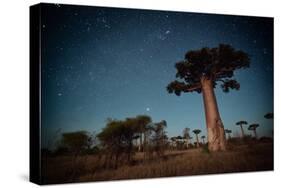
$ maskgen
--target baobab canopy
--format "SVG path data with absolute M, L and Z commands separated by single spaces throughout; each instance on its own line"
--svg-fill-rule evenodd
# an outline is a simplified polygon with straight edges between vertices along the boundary
M 231 45 L 221 44 L 218 47 L 210 48 L 205 47 L 201 49 L 188 51 L 185 55 L 184 60 L 174 64 L 177 70 L 176 77 L 178 79 L 168 84 L 167 89 L 169 93 L 174 93 L 179 96 L 183 92 L 191 92 L 195 91 L 203 94 L 203 97 L 208 138 L 208 149 L 212 151 L 226 150 L 226 145 L 224 127 L 219 112 L 214 91 L 215 86 L 220 82 L 223 91 L 227 92 L 231 89 L 240 89 L 240 84 L 233 78 L 235 70 L 249 67 L 250 59 L 246 53 L 240 50 L 236 50 Z M 197 135 L 197 134 L 193 131 Z
M 247 68 L 249 67 L 250 61 L 248 54 L 240 50 L 235 50 L 231 45 L 221 44 L 217 47 L 213 48 L 208 48 L 206 47 L 199 50 L 189 51 L 185 54 L 184 60 L 179 62 L 175 64 L 177 70 L 176 77 L 182 80 L 182 81 L 175 80 L 168 85 L 167 89 L 169 93 L 174 93 L 179 96 L 183 92 L 191 92 L 195 91 L 200 93 L 202 87 L 200 81 L 203 77 L 213 80 L 213 86 L 215 89 L 217 82 L 221 81 L 221 86 L 224 92 L 228 92 L 230 89 L 234 89 L 238 90 L 240 88 L 240 84 L 236 80 L 232 78 L 236 69 Z
M 267 119 L 273 119 L 273 113 L 268 113 L 263 116 Z
M 235 124 L 238 125 L 248 124 L 248 122 L 246 121 L 240 121 Z
M 259 124 L 251 124 L 248 128 L 248 130 L 255 130 L 258 126 L 259 128 Z

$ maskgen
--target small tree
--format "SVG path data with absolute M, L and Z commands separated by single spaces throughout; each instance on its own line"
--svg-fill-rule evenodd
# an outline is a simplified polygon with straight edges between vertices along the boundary
M 196 140 L 197 144 L 196 142 L 197 147 L 199 147 L 199 141 L 198 134 L 202 133 L 200 132 L 202 131 L 198 129 L 194 129 L 196 130 L 193 130 L 193 132 L 196 136 Z
M 257 137 L 256 128 L 259 127 L 259 124 L 251 124 L 250 126 L 249 124 L 248 130 L 250 130 L 254 132 L 255 139 L 259 138 Z
M 167 143 L 167 140 L 168 138 L 166 134 L 165 129 L 167 126 L 167 122 L 164 120 L 161 121 L 157 123 L 154 123 L 153 129 L 154 133 L 153 137 L 154 149 L 156 152 L 158 156 L 162 156 L 164 153 L 165 148 Z
M 146 132 L 148 128 L 148 125 L 152 122 L 151 117 L 150 117 L 146 115 L 140 115 L 136 117 L 137 129 L 137 131 L 139 134 L 140 141 L 139 146 L 139 151 L 143 151 L 144 150 L 144 146 L 146 143 Z
M 190 128 L 184 128 L 183 133 L 183 138 L 185 138 L 186 142 L 186 148 L 190 147 L 189 146 L 190 134 L 189 135 Z
M 85 131 L 76 131 L 78 132 L 74 132 L 64 133 L 62 135 L 62 141 L 61 141 L 64 146 L 67 147 L 70 152 L 76 157 L 84 150 L 88 148 L 90 138 L 89 134 Z
M 241 138 L 244 138 L 245 136 L 244 132 L 243 125 L 247 125 L 248 124 L 247 121 L 240 121 L 235 124 L 238 125 L 239 125 L 241 129 Z
M 178 97 L 181 93 L 196 92 L 203 94 L 204 105 L 208 137 L 208 147 L 210 151 L 226 150 L 224 128 L 219 112 L 214 90 L 218 83 L 221 82 L 221 87 L 224 92 L 228 92 L 232 89 L 239 90 L 240 84 L 235 79 L 231 79 L 234 75 L 235 70 L 249 67 L 250 61 L 249 56 L 244 52 L 240 50 L 235 50 L 231 45 L 221 44 L 217 47 L 213 48 L 206 48 L 208 47 L 193 51 L 188 51 L 185 56 L 185 59 L 175 64 L 177 71 L 176 76 L 178 79 L 170 83 L 167 87 L 168 93 L 175 93 Z
M 207 138 L 203 135 L 202 137 L 201 135 L 202 143 L 205 144 L 205 138 Z
M 63 133 L 62 136 L 61 144 L 72 154 L 72 166 L 68 169 L 70 174 L 69 175 L 70 180 L 75 180 L 77 177 L 79 172 L 78 167 L 82 165 L 78 163 L 79 161 L 77 160 L 79 155 L 81 155 L 83 151 L 87 151 L 85 150 L 87 149 L 89 144 L 90 136 L 86 131 L 78 131 L 76 132 Z
M 131 162 L 132 156 L 134 154 L 133 145 L 134 140 L 139 139 L 141 133 L 146 130 L 147 124 L 152 119 L 148 116 L 136 116 L 138 117 L 127 118 L 124 120 L 116 120 L 108 119 L 106 127 L 100 132 L 97 136 L 101 142 L 103 148 L 107 153 L 106 155 L 105 166 L 110 163 L 113 158 L 115 159 L 114 167 L 117 168 L 119 159 L 122 158 L 119 156 L 125 155 L 127 158 L 127 162 Z
M 265 118 L 271 120 L 269 119 L 273 119 L 273 113 L 270 112 L 264 115 Z M 272 130 L 272 137 L 273 135 L 273 128 Z
M 273 119 L 273 113 L 268 113 L 263 116 L 267 119 Z
M 115 159 L 115 162 L 114 167 L 117 168 L 119 159 L 122 154 L 127 155 L 127 162 L 130 162 L 131 158 L 131 155 L 133 151 L 133 140 L 135 139 L 136 129 L 135 119 L 133 118 L 128 118 L 125 120 L 114 120 L 108 121 L 106 126 L 98 135 L 99 140 L 100 140 L 104 150 L 108 152 L 107 153 L 105 163 L 105 167 L 106 165 L 111 163 L 112 159 Z

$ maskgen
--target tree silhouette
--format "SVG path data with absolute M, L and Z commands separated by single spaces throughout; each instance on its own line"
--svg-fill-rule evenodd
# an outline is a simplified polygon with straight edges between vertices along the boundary
M 193 132 L 196 136 L 196 140 L 197 144 L 196 142 L 197 147 L 199 147 L 199 141 L 198 134 L 202 133 L 200 132 L 202 131 L 198 129 L 194 129 L 196 130 L 193 130 Z
M 273 119 L 273 113 L 270 112 L 266 114 L 263 116 L 267 119 Z M 273 128 L 272 130 L 272 137 L 273 135 Z
M 62 135 L 62 139 L 61 141 L 64 147 L 65 146 L 73 155 L 75 159 L 83 150 L 88 148 L 89 147 L 89 143 L 91 139 L 91 138 L 87 132 L 85 131 L 76 131 L 78 132 L 74 132 L 64 133 Z
M 273 119 L 273 113 L 268 113 L 263 116 L 267 119 Z
M 139 151 L 143 151 L 144 150 L 144 146 L 146 143 L 146 132 L 148 128 L 148 124 L 152 122 L 151 117 L 150 117 L 146 115 L 140 115 L 136 117 L 137 126 L 137 130 L 139 133 L 140 142 L 139 145 Z
M 207 47 L 194 51 L 188 51 L 185 56 L 184 60 L 174 64 L 177 70 L 176 77 L 182 81 L 176 80 L 170 83 L 167 87 L 168 93 L 174 93 L 179 96 L 183 92 L 185 93 L 194 91 L 199 93 L 203 93 L 204 106 L 205 110 L 206 121 L 208 136 L 208 146 L 210 151 L 225 150 L 225 137 L 223 125 L 220 116 L 215 96 L 214 89 L 220 81 L 223 92 L 229 92 L 230 89 L 234 89 L 238 90 L 240 88 L 240 84 L 234 79 L 232 79 L 235 70 L 249 67 L 250 60 L 247 54 L 240 50 L 235 50 L 231 45 L 221 44 L 217 47 L 213 48 L 207 48 Z
M 118 163 L 120 156 L 125 154 L 127 157 L 127 162 L 131 162 L 131 158 L 133 151 L 133 140 L 137 139 L 139 135 L 139 124 L 140 119 L 138 117 L 135 117 L 131 118 L 127 118 L 124 120 L 115 120 L 109 119 L 107 122 L 106 126 L 97 136 L 99 139 L 106 154 L 105 167 L 106 165 L 111 163 L 112 159 L 115 159 L 115 163 L 114 167 L 117 168 Z
M 259 124 L 251 124 L 250 126 L 249 124 L 248 130 L 250 130 L 254 132 L 255 139 L 259 138 L 257 137 L 256 128 L 259 127 Z
M 183 133 L 183 137 L 186 141 L 186 148 L 190 147 L 189 146 L 190 134 L 189 133 L 190 129 L 188 128 L 184 128 Z
M 245 137 L 244 128 L 243 130 L 243 125 L 245 125 L 249 123 L 246 121 L 240 121 L 235 124 L 238 125 L 239 125 L 241 129 L 241 138 L 244 138 Z
M 231 135 L 232 131 L 228 129 L 225 129 L 225 133 L 228 134 L 228 139 L 232 138 L 231 137 Z
M 165 129 L 167 126 L 167 122 L 164 120 L 161 121 L 157 123 L 154 123 L 153 129 L 154 133 L 153 138 L 154 145 L 154 149 L 158 156 L 162 156 L 164 153 L 165 148 L 166 144 L 166 142 L 168 138 L 166 134 Z
M 90 143 L 91 137 L 86 131 L 76 131 L 78 132 L 73 132 L 63 133 L 62 135 L 61 144 L 70 152 L 72 156 L 71 165 L 69 168 L 69 178 L 72 180 L 76 179 L 78 174 L 77 166 L 80 165 L 76 162 L 78 162 L 78 158 L 82 153 L 82 151 L 84 151 L 88 148 Z
M 205 144 L 205 138 L 207 138 L 203 135 L 202 137 L 201 135 L 202 143 Z

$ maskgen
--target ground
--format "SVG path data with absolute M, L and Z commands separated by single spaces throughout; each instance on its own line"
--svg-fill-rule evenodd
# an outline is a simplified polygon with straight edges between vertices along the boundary
M 151 160 L 143 162 L 142 159 L 142 153 L 137 153 L 134 157 L 134 161 L 131 165 L 126 164 L 120 165 L 117 169 L 111 168 L 104 169 L 102 166 L 102 159 L 100 159 L 95 155 L 80 156 L 77 161 L 74 168 L 73 164 L 72 157 L 68 156 L 50 157 L 45 158 L 42 164 L 43 174 L 43 183 L 58 183 L 75 182 L 94 181 L 117 180 L 128 179 L 151 178 L 161 177 L 182 176 L 209 174 L 222 173 L 241 172 L 258 171 L 273 170 L 273 143 L 256 143 L 252 144 L 231 145 L 227 151 L 209 153 L 207 149 L 202 148 L 197 148 L 186 150 L 170 151 L 166 151 L 164 156 L 160 157 L 155 157 Z

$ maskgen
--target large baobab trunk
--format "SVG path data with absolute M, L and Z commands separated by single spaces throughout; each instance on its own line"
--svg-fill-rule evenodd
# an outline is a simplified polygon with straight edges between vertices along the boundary
M 202 90 L 204 103 L 206 122 L 207 126 L 208 138 L 208 147 L 210 151 L 226 150 L 226 144 L 224 130 L 223 124 L 220 117 L 216 100 L 215 94 L 214 92 L 212 79 L 208 79 L 204 76 L 201 80 Z

